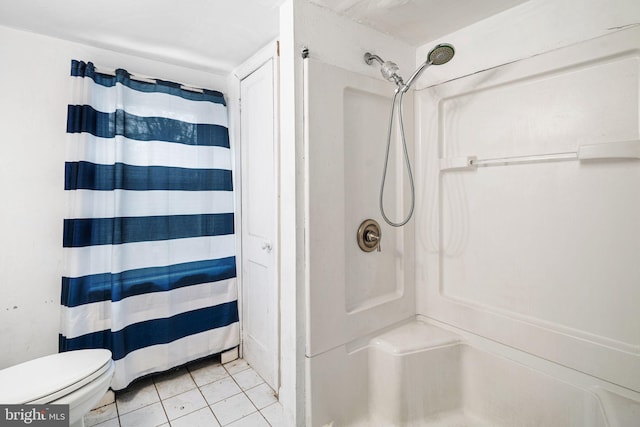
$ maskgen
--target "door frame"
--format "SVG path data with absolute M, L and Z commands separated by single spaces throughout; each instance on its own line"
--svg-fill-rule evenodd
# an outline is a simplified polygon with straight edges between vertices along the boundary
M 275 225 L 273 247 L 274 259 L 274 274 L 276 309 L 276 358 L 277 362 L 276 387 L 275 392 L 279 394 L 281 385 L 281 319 L 280 294 L 281 290 L 280 279 L 280 144 L 279 99 L 279 42 L 277 38 L 265 46 L 233 71 L 232 76 L 233 81 L 232 85 L 236 103 L 235 102 L 234 114 L 238 122 L 234 124 L 236 145 L 235 156 L 236 173 L 234 177 L 237 193 L 235 204 L 238 214 L 235 221 L 236 225 L 237 268 L 240 327 L 240 340 L 239 355 L 243 357 L 244 345 L 243 278 L 243 253 L 242 242 L 243 234 L 242 221 L 243 217 L 242 176 L 242 141 L 241 129 L 242 111 L 241 88 L 242 81 L 248 77 L 268 62 L 272 60 L 273 68 L 273 104 L 274 118 L 273 129 L 274 150 L 273 157 L 275 174 L 274 178 L 275 210 Z

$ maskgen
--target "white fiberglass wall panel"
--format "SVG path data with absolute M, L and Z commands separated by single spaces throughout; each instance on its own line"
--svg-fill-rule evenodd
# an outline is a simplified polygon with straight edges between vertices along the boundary
M 387 130 L 387 121 L 393 90 L 390 84 L 308 58 L 306 62 L 308 127 L 307 159 L 308 185 L 308 235 L 309 313 L 308 354 L 315 355 L 407 318 L 415 313 L 412 280 L 411 227 L 395 228 L 386 225 L 379 215 L 378 193 L 384 159 Z M 385 201 L 388 215 L 398 218 L 408 211 L 408 189 L 398 139 L 394 137 L 387 182 Z M 377 220 L 382 229 L 381 251 L 365 253 L 358 247 L 356 236 L 360 223 L 369 218 Z M 408 141 L 412 141 L 413 96 L 407 96 L 405 110 Z
M 640 29 L 619 32 L 422 90 L 419 96 L 422 136 L 417 155 L 421 170 L 422 197 L 417 233 L 418 285 L 428 290 L 418 306 L 424 314 L 542 357 L 638 391 L 640 387 L 640 263 L 640 193 L 637 188 L 640 181 Z M 596 149 L 604 158 L 579 161 L 582 151 Z M 621 158 L 619 141 L 625 141 L 627 158 Z
M 367 369 L 358 348 L 368 342 L 367 335 L 415 315 L 415 298 L 412 226 L 399 231 L 386 229 L 378 213 L 377 198 L 383 163 L 386 124 L 394 85 L 383 80 L 378 66 L 367 65 L 363 56 L 367 50 L 397 63 L 405 76 L 414 69 L 415 49 L 390 36 L 380 33 L 311 3 L 295 0 L 294 7 L 296 15 L 294 47 L 296 58 L 295 88 L 304 89 L 295 97 L 297 125 L 301 131 L 296 136 L 296 198 L 298 221 L 298 253 L 297 294 L 304 295 L 305 307 L 297 309 L 305 316 L 306 330 L 295 337 L 298 343 L 304 343 L 306 376 L 299 370 L 297 380 L 304 379 L 307 425 L 320 425 L 357 419 L 366 415 Z M 376 219 L 382 226 L 382 252 L 365 254 L 357 249 L 356 234 L 360 222 L 368 218 Z M 402 180 L 396 160 L 388 177 L 394 182 L 388 187 L 392 215 L 395 201 L 407 202 L 408 188 L 399 186 Z M 410 150 L 413 156 L 413 96 L 406 99 Z M 299 53 L 304 47 L 310 59 L 301 59 Z M 363 394 L 353 393 L 355 385 Z M 286 88 L 287 80 L 283 78 L 280 83 Z
M 539 155 L 575 151 L 580 145 L 628 140 L 638 137 L 638 90 L 638 52 L 632 50 L 589 60 L 590 52 L 581 52 L 586 62 L 570 65 L 562 64 L 563 56 L 567 55 L 567 48 L 559 52 L 546 54 L 546 70 L 535 69 L 531 75 L 512 81 L 507 81 L 461 93 L 442 100 L 439 106 L 439 114 L 444 133 L 441 142 L 442 156 L 446 158 L 462 156 L 476 156 L 480 159 L 530 155 Z M 558 68 L 551 62 L 557 60 L 562 65 Z M 572 51 L 575 55 L 580 48 L 576 47 Z

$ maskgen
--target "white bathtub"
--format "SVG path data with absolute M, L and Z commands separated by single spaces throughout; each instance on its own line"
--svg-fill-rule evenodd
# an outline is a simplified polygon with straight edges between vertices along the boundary
M 606 383 L 587 376 L 560 366 L 554 367 L 561 375 L 552 375 L 505 356 L 481 348 L 464 333 L 457 334 L 418 319 L 373 337 L 367 344 L 354 351 L 334 355 L 327 360 L 328 366 L 335 363 L 335 357 L 348 359 L 344 370 L 326 374 L 322 390 L 318 389 L 313 402 L 324 401 L 317 404 L 309 425 L 376 427 L 628 427 L 640 426 L 640 397 L 637 393 L 621 391 L 615 386 L 608 387 Z M 530 358 L 534 363 L 537 358 L 522 353 L 524 359 Z M 553 367 L 550 362 L 540 361 Z

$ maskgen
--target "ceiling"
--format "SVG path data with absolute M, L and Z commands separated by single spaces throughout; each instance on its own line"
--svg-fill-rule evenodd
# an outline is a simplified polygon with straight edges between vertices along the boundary
M 220 74 L 227 74 L 259 49 L 277 37 L 279 30 L 279 6 L 285 0 L 120 0 L 98 1 L 76 0 L 0 0 L 0 25 L 11 27 L 112 50 L 209 71 Z
M 384 33 L 389 34 L 414 46 L 419 46 L 460 29 L 522 3 L 528 0 L 309 0 L 313 3 L 331 9 L 356 21 L 376 29 Z
M 0 5 L 0 25 L 20 29 L 103 48 L 223 74 L 227 74 L 258 50 L 278 36 L 279 6 L 285 0 L 192 0 L 179 2 L 175 0 L 111 0 L 107 2 L 80 0 L 1 0 Z M 416 46 L 420 45 L 516 5 L 527 0 L 308 0 L 320 6 L 331 9 L 356 21 L 370 26 Z

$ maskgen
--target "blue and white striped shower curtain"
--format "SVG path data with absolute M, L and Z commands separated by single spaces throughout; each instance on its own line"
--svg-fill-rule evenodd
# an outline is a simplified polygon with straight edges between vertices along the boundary
M 69 208 L 64 221 L 64 276 L 62 280 L 62 312 L 60 351 L 88 348 L 106 348 L 112 351 L 116 366 L 111 388 L 122 389 L 139 376 L 163 370 L 237 346 L 239 342 L 234 227 L 234 202 L 226 107 L 222 93 L 206 90 L 200 93 L 182 89 L 179 84 L 164 81 L 146 82 L 135 80 L 124 70 L 116 70 L 115 76 L 97 73 L 92 63 L 72 61 L 73 101 L 68 107 L 68 138 L 65 171 L 65 189 Z

